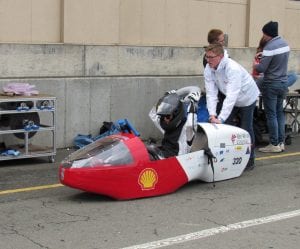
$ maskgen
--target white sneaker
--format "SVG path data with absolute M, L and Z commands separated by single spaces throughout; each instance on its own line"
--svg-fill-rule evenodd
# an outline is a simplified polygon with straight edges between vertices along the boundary
M 280 146 L 281 145 L 275 145 L 277 146 L 270 144 L 268 146 L 261 148 L 257 149 L 261 152 L 268 153 L 277 153 L 282 152 L 282 150 Z
M 285 151 L 285 146 L 283 142 L 279 143 L 279 145 L 281 149 L 281 151 Z

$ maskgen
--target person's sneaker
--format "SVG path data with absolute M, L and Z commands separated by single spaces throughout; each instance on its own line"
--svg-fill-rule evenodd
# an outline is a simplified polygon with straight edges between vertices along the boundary
M 274 146 L 276 145 L 269 144 L 268 146 L 261 148 L 257 149 L 261 152 L 268 153 L 277 153 L 282 152 L 282 150 L 280 146 L 278 145 Z
M 281 151 L 285 151 L 285 146 L 283 142 L 279 143 L 279 145 L 281 149 Z

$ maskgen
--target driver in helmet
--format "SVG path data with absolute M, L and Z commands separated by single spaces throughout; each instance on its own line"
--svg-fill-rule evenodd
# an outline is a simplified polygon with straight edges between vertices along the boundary
M 189 153 L 197 126 L 197 114 L 196 116 L 197 108 L 197 103 L 200 98 L 200 91 L 190 93 L 185 99 L 188 101 L 183 101 L 174 89 L 173 91 L 168 92 L 158 101 L 157 105 L 152 108 L 149 114 L 150 117 L 156 126 L 164 135 L 160 146 L 158 147 L 160 156 L 166 158 L 183 154 Z

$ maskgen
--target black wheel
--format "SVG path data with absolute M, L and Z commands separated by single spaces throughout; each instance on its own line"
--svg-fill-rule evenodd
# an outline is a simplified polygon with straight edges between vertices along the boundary
M 10 115 L 9 125 L 11 130 L 22 129 L 23 129 L 27 122 L 32 121 L 34 124 L 39 126 L 40 125 L 40 121 L 39 114 L 37 113 L 19 113 L 21 114 L 16 114 Z M 15 136 L 20 139 L 24 139 L 25 135 L 24 133 L 14 133 Z M 29 138 L 33 137 L 36 133 L 36 131 L 32 131 L 34 132 L 29 132 L 28 136 Z
M 292 139 L 290 135 L 288 135 L 287 137 L 286 135 L 285 144 L 287 145 L 291 145 L 292 143 Z
M 48 158 L 50 163 L 55 163 L 55 156 L 49 156 Z
M 260 145 L 263 144 L 264 140 L 263 142 L 263 135 L 261 131 L 259 126 L 255 123 L 253 123 L 253 126 L 255 138 L 255 143 L 256 145 Z

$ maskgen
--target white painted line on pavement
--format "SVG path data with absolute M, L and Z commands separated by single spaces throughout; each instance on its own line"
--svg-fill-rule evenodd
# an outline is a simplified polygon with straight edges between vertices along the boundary
M 159 248 L 167 246 L 171 246 L 175 244 L 183 243 L 189 241 L 196 240 L 219 234 L 241 229 L 249 227 L 277 221 L 287 219 L 298 216 L 300 216 L 300 209 L 289 212 L 282 213 L 265 217 L 240 222 L 223 226 L 213 228 L 186 234 L 168 238 L 143 244 L 126 247 L 121 249 L 152 249 Z

